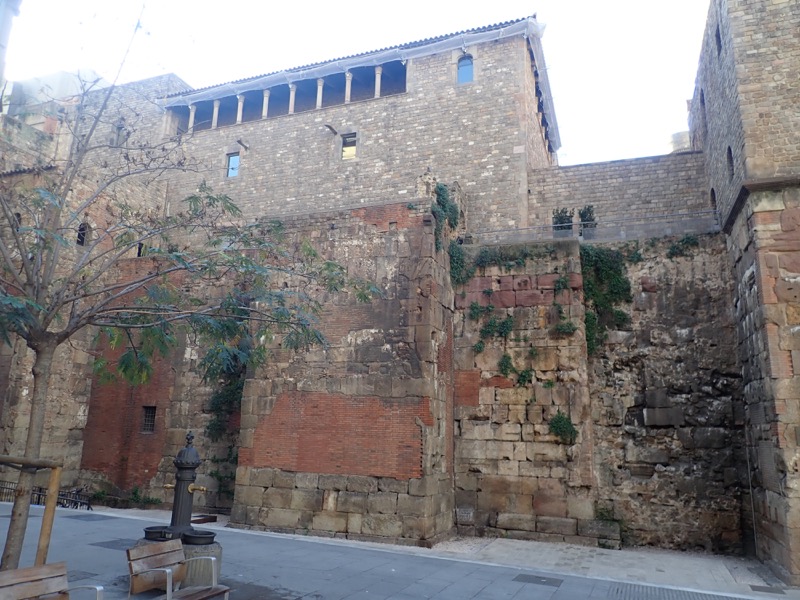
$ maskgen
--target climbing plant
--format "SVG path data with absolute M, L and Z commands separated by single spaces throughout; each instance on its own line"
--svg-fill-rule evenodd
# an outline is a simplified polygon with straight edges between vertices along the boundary
M 580 249 L 581 262 L 583 275 L 587 348 L 589 355 L 593 354 L 606 337 L 606 332 L 609 326 L 618 327 L 627 325 L 629 318 L 625 312 L 617 308 L 618 304 L 632 302 L 631 283 L 627 276 L 624 255 L 616 250 L 583 244 Z
M 435 237 L 435 247 L 437 251 L 441 250 L 443 246 L 443 228 L 446 221 L 453 230 L 458 226 L 459 209 L 457 204 L 451 200 L 449 189 L 445 184 L 437 183 L 435 188 L 436 202 L 432 205 L 431 210 L 436 220 L 434 233 Z

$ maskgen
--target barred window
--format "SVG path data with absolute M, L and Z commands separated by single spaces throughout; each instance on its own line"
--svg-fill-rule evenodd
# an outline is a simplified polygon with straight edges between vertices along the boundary
M 143 406 L 143 414 L 141 432 L 146 433 L 153 433 L 155 430 L 156 410 L 156 406 Z

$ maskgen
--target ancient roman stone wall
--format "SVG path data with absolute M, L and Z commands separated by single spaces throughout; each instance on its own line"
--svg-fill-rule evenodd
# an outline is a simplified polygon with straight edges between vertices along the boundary
M 592 492 L 593 437 L 585 355 L 581 269 L 577 242 L 570 241 L 549 245 L 490 247 L 468 251 L 468 265 L 501 251 L 506 258 L 489 259 L 456 294 L 456 506 L 459 532 L 551 541 L 562 541 L 619 547 L 619 526 L 594 520 Z M 576 427 L 576 439 L 560 438 L 549 427 L 554 418 L 566 418 Z M 508 320 L 511 325 L 498 335 L 491 324 Z
M 384 295 L 368 304 L 358 304 L 347 294 L 326 295 L 319 324 L 330 345 L 301 355 L 275 348 L 269 363 L 248 379 L 243 397 L 239 457 L 232 522 L 243 526 L 356 538 L 389 538 L 408 543 L 426 544 L 450 531 L 453 525 L 452 378 L 452 291 L 447 278 L 446 251 L 435 249 L 433 217 L 429 214 L 430 196 L 415 196 L 408 202 L 286 219 L 288 230 L 309 238 L 322 255 L 348 265 L 350 273 L 376 282 Z
M 579 222 L 577 210 L 586 205 L 593 205 L 596 218 L 600 225 L 608 221 L 645 220 L 656 215 L 681 214 L 711 210 L 711 206 L 703 192 L 705 177 L 703 158 L 701 153 L 681 153 L 669 155 L 547 169 L 533 170 L 529 175 L 529 217 L 532 225 L 552 225 L 552 211 L 558 208 L 575 209 L 574 222 Z
M 595 437 L 596 504 L 605 516 L 621 523 L 624 544 L 739 553 L 742 548 L 742 536 L 751 526 L 743 432 L 744 416 L 740 367 L 735 348 L 736 317 L 730 303 L 734 285 L 723 235 L 697 236 L 698 246 L 686 246 L 684 256 L 673 256 L 679 239 L 666 238 L 636 245 L 639 262 L 627 262 L 627 276 L 632 286 L 633 302 L 618 306 L 632 318 L 626 330 L 614 330 L 589 360 L 589 381 Z M 618 247 L 624 256 L 634 251 L 634 244 Z

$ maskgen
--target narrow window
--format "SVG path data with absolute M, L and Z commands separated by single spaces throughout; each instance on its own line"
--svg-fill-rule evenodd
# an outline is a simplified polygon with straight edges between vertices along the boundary
M 143 410 L 141 432 L 146 433 L 153 433 L 155 430 L 156 410 L 156 406 L 144 406 Z
M 227 155 L 227 177 L 230 178 L 237 177 L 239 172 L 240 158 L 239 153 L 235 153 Z
M 78 226 L 76 243 L 80 246 L 85 246 L 88 241 L 88 238 L 90 229 L 88 223 L 84 222 Z
M 457 71 L 458 71 L 457 78 L 458 84 L 471 83 L 474 77 L 473 64 L 473 58 L 469 55 L 464 55 L 458 60 Z
M 715 39 L 717 54 L 719 57 L 721 54 L 722 48 L 722 44 L 720 28 L 718 24 L 716 27 L 715 35 Z
M 342 159 L 351 159 L 356 157 L 356 133 L 350 133 L 346 134 L 342 134 Z
M 714 188 L 711 188 L 710 193 L 710 201 L 712 209 L 716 212 L 717 208 L 717 204 L 716 193 Z
M 15 211 L 14 216 L 14 225 L 15 231 L 18 231 L 22 224 L 22 218 L 21 213 Z
M 112 143 L 115 147 L 120 147 L 124 145 L 127 140 L 128 134 L 123 122 L 118 122 L 115 126 Z
M 731 147 L 727 147 L 727 163 L 729 179 L 732 181 L 734 177 L 734 161 Z
M 137 257 L 141 257 L 145 256 L 145 245 L 141 242 L 137 244 Z

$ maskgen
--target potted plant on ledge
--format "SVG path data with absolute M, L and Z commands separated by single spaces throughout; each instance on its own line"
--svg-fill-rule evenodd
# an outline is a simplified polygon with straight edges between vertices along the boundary
M 587 205 L 578 210 L 580 225 L 580 232 L 584 240 L 585 239 L 594 239 L 595 237 L 597 224 L 594 212 L 593 205 Z
M 557 209 L 553 209 L 553 233 L 555 238 L 570 237 L 572 236 L 574 209 L 559 208 Z

